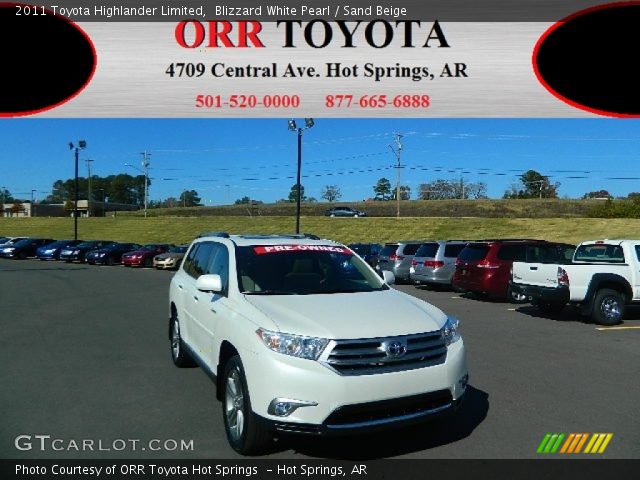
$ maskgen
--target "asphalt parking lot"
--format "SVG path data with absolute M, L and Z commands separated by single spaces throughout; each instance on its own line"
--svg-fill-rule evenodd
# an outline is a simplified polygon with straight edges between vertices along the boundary
M 171 362 L 167 334 L 167 296 L 171 272 L 48 262 L 0 260 L 0 302 L 3 320 L 0 338 L 0 412 L 0 458 L 238 458 L 224 437 L 220 403 L 215 400 L 213 384 L 200 369 L 176 369 Z M 465 404 L 457 416 L 394 432 L 338 440 L 280 439 L 271 458 L 335 458 L 358 459 L 393 458 L 533 458 L 546 432 L 608 432 L 614 434 L 603 458 L 640 458 L 640 382 L 636 381 L 640 358 L 640 310 L 632 310 L 621 327 L 605 329 L 581 321 L 575 312 L 567 311 L 552 318 L 541 317 L 530 307 L 466 298 L 452 291 L 429 291 L 401 285 L 401 290 L 426 300 L 461 319 L 463 337 L 467 347 L 471 386 Z M 83 439 L 94 441 L 92 449 L 82 448 Z M 20 449 L 16 448 L 16 436 L 29 436 L 19 441 Z M 36 435 L 50 435 L 50 439 L 36 439 Z

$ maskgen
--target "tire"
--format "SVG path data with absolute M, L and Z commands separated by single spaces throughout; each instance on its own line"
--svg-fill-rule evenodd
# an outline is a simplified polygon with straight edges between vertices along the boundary
M 177 317 L 174 313 L 170 320 L 169 329 L 170 347 L 173 364 L 180 368 L 185 368 L 194 367 L 196 364 L 188 353 L 180 336 L 180 325 Z
M 113 266 L 114 264 L 114 258 L 110 256 L 108 256 L 105 260 L 105 264 L 109 266 Z
M 243 455 L 256 455 L 266 452 L 273 438 L 271 433 L 252 410 L 249 393 L 242 363 L 240 357 L 237 355 L 229 359 L 225 366 L 221 384 L 223 389 L 222 396 L 222 411 L 225 430 L 229 444 L 237 452 Z
M 508 300 L 508 301 L 514 304 L 522 304 L 527 303 L 529 299 L 526 295 L 514 292 L 509 286 L 507 294 Z
M 153 266 L 153 260 L 149 258 L 147 260 L 146 258 L 143 264 L 143 267 L 148 268 L 154 267 Z
M 18 259 L 23 260 L 27 259 L 27 254 L 24 252 L 19 252 L 18 257 Z
M 607 326 L 615 325 L 621 322 L 624 315 L 625 307 L 625 298 L 621 293 L 615 290 L 605 288 L 598 291 L 595 296 L 591 318 L 595 323 Z

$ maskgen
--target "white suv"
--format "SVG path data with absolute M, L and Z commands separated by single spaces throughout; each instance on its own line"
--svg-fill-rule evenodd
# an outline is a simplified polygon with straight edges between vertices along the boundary
M 169 334 L 173 361 L 179 368 L 198 364 L 214 378 L 230 445 L 241 454 L 255 454 L 266 449 L 277 432 L 320 434 L 350 434 L 419 421 L 439 413 L 455 410 L 462 400 L 468 378 L 464 346 L 458 330 L 458 322 L 434 306 L 389 287 L 395 279 L 386 271 L 382 280 L 370 266 L 345 246 L 331 241 L 298 236 L 232 236 L 220 232 L 196 239 L 190 246 L 182 265 L 171 280 Z

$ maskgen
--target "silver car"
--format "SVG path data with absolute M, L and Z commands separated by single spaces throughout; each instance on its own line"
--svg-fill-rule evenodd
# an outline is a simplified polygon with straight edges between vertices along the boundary
M 426 241 L 422 240 L 412 240 L 410 241 L 402 241 L 395 243 L 387 243 L 379 253 L 377 270 L 381 271 L 388 270 L 395 274 L 396 283 L 410 282 L 410 268 L 415 254 L 419 248 Z
M 157 255 L 153 259 L 153 266 L 157 269 L 176 269 L 179 267 L 182 260 L 185 255 L 188 246 L 182 245 L 184 246 L 174 246 L 170 248 L 167 252 Z
M 468 242 L 464 240 L 449 240 L 445 241 L 436 241 L 424 243 L 418 250 L 414 256 L 410 270 L 410 278 L 413 283 L 417 285 L 431 285 L 435 284 L 442 285 L 451 285 L 455 269 L 456 260 L 459 254 Z

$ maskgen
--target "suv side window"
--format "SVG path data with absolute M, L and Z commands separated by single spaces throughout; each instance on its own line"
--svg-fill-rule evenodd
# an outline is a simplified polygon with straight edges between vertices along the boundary
M 525 245 L 503 245 L 498 253 L 497 258 L 501 260 L 514 261 L 525 261 Z
M 213 250 L 211 253 L 205 274 L 216 274 L 221 277 L 223 289 L 222 295 L 226 296 L 228 295 L 229 273 L 229 255 L 226 246 L 219 244 L 212 244 Z

